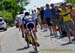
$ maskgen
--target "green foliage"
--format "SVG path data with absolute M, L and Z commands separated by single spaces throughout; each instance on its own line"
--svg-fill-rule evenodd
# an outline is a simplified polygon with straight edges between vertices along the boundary
M 12 13 L 5 10 L 1 10 L 3 11 L 0 11 L 0 15 L 2 16 L 4 20 L 7 20 L 9 25 L 11 25 L 13 21 L 13 17 L 12 16 L 13 14 Z
M 15 18 L 15 16 L 20 9 L 20 6 L 16 4 L 18 3 L 14 0 L 0 0 L 0 16 L 1 16 L 9 22 L 9 25 L 12 23 Z
M 28 5 L 26 4 L 29 4 L 29 0 L 16 0 L 18 4 L 19 2 L 21 7 Z
M 18 12 L 24 7 L 18 5 L 19 2 L 22 2 L 20 3 L 25 2 L 24 4 L 28 4 L 27 1 L 28 0 L 0 0 L 0 17 L 1 15 L 4 19 L 8 20 L 9 24 L 11 24 L 14 20 L 17 13 Z
M 75 5 L 75 0 L 65 0 L 69 3 L 73 3 L 71 4 Z

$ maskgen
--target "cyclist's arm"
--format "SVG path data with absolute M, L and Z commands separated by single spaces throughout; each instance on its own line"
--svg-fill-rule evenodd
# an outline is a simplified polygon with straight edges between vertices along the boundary
M 22 22 L 22 29 L 24 33 L 24 24 Z

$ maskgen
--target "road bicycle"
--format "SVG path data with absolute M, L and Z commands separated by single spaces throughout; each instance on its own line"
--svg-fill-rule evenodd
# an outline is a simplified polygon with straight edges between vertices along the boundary
M 25 38 L 28 46 L 29 48 L 29 44 L 32 44 L 33 48 L 34 48 L 35 52 L 38 52 L 38 48 L 37 50 L 38 45 L 35 38 L 33 33 L 34 33 L 32 29 L 33 28 L 29 28 L 29 32 L 28 32 L 26 37 Z

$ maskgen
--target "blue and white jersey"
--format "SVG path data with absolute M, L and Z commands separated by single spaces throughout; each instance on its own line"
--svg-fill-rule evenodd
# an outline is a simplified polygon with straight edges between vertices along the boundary
M 31 16 L 25 16 L 22 20 L 24 24 L 33 23 L 33 20 Z

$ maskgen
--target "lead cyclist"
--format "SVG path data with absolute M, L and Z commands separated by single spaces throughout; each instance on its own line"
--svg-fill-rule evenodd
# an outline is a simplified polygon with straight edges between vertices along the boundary
M 31 28 L 33 32 L 34 37 L 37 44 L 39 47 L 39 42 L 38 44 L 36 33 L 35 24 L 32 18 L 33 17 L 31 17 L 29 12 L 25 12 L 24 18 L 21 20 L 23 21 L 22 26 L 23 31 L 25 34 L 26 39 L 27 38 L 27 35 L 29 31 L 29 28 Z M 29 45 L 26 46 L 29 47 Z M 26 41 L 27 41 L 28 40 L 26 40 Z

